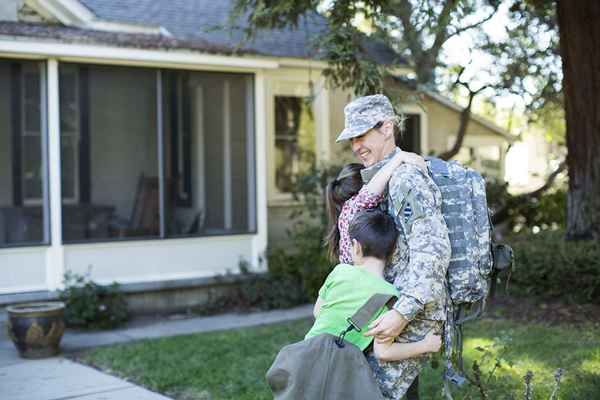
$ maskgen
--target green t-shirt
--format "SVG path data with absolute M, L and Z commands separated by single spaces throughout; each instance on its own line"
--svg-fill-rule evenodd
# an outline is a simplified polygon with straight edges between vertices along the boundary
M 347 318 L 351 317 L 372 295 L 380 293 L 397 295 L 397 291 L 394 286 L 383 279 L 360 267 L 346 264 L 338 264 L 328 276 L 319 292 L 319 296 L 324 302 L 314 324 L 304 338 L 307 339 L 323 333 L 328 333 L 336 336 L 348 327 Z M 368 324 L 359 332 L 353 330 L 346 335 L 345 339 L 363 350 L 368 347 L 373 338 L 363 336 Z M 372 317 L 371 321 L 387 310 L 385 306 Z

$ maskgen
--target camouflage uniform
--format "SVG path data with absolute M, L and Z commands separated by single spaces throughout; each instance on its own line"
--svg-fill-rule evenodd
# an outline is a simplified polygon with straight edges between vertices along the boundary
M 446 318 L 445 306 L 446 294 L 445 282 L 447 269 L 450 258 L 450 245 L 447 228 L 441 212 L 441 193 L 430 177 L 418 168 L 409 164 L 402 164 L 393 174 L 388 186 L 387 203 L 383 205 L 393 217 L 399 232 L 398 242 L 390 264 L 386 269 L 386 279 L 394 284 L 399 292 L 399 300 L 393 307 L 410 322 L 397 340 L 401 342 L 412 342 L 420 340 L 432 329 L 441 333 L 443 323 Z M 371 352 L 367 357 L 384 396 L 390 399 L 400 399 L 419 373 L 428 357 L 424 356 L 395 362 L 378 362 Z M 363 178 L 366 182 L 388 161 L 394 156 L 393 152 L 382 161 L 371 167 L 363 170 Z
M 395 285 L 399 292 L 399 300 L 393 307 L 409 321 L 408 325 L 396 340 L 400 342 L 412 342 L 420 340 L 432 329 L 440 332 L 446 317 L 445 309 L 446 295 L 445 281 L 451 250 L 447 227 L 442 216 L 441 207 L 442 203 L 440 190 L 426 173 L 413 165 L 403 164 L 394 171 L 388 186 L 387 202 L 381 204 L 394 218 L 399 234 L 397 245 L 390 265 L 386 269 L 386 279 Z M 345 128 L 337 138 L 337 142 L 360 136 L 366 133 L 379 122 L 398 119 L 389 100 L 383 94 L 357 98 L 345 107 Z M 371 352 L 367 357 L 383 394 L 386 398 L 399 400 L 403 396 L 420 371 L 427 357 L 423 356 L 396 362 L 378 362 Z M 397 149 L 381 161 L 363 171 L 363 180 L 367 182 L 384 165 L 388 162 L 399 149 Z

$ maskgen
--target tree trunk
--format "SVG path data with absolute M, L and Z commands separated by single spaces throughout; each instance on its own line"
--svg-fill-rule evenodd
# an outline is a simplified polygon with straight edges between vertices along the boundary
M 563 87 L 565 99 L 566 123 L 567 130 L 566 134 L 568 154 L 567 160 L 569 173 L 569 187 L 567 217 L 567 239 L 600 239 L 600 22 L 600 0 L 579 0 L 575 2 L 564 0 L 558 0 L 558 17 L 560 33 L 560 43 L 563 68 Z

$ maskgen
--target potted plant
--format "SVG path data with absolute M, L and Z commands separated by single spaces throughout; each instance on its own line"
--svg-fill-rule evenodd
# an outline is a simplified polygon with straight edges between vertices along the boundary
M 34 359 L 48 357 L 55 355 L 59 353 L 59 345 L 65 329 L 64 316 L 65 303 L 60 302 L 48 302 L 44 303 L 32 303 L 10 306 L 6 308 L 9 316 L 7 327 L 8 335 L 16 346 L 21 357 Z

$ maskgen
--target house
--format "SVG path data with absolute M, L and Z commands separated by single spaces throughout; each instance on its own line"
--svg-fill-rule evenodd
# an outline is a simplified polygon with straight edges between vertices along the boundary
M 119 282 L 132 294 L 170 289 L 170 300 L 162 304 L 166 309 L 198 300 L 192 296 L 182 299 L 182 293 L 191 288 L 215 284 L 215 277 L 236 270 L 242 260 L 260 268 L 266 247 L 280 237 L 292 202 L 290 178 L 305 166 L 300 150 L 314 151 L 318 163 L 349 154 L 333 141 L 343 125 L 343 108 L 349 93 L 327 87 L 321 72 L 326 65 L 311 50 L 309 42 L 327 26 L 318 14 L 304 16 L 300 28 L 268 32 L 240 46 L 240 32 L 213 28 L 226 21 L 231 4 L 227 1 L 189 0 L 4 0 L 0 6 L 0 90 L 7 95 L 0 96 L 0 230 L 0 303 L 52 298 L 66 271 L 88 273 L 99 283 Z M 405 147 L 425 154 L 446 148 L 458 123 L 459 106 L 433 93 L 420 104 L 402 105 L 409 118 Z M 504 150 L 511 139 L 504 131 L 481 118 L 472 119 L 466 145 L 481 154 L 481 164 L 501 174 Z M 411 67 L 386 46 L 368 41 L 367 51 L 381 62 L 395 65 L 398 74 L 409 73 Z

